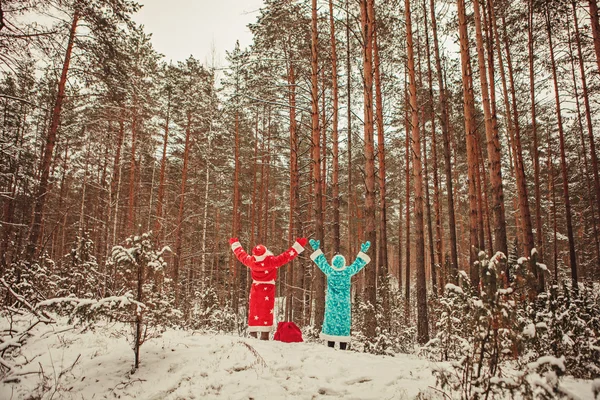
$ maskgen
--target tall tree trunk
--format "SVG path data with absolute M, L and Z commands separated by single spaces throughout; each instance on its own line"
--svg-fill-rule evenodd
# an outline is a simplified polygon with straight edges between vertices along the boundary
M 157 201 L 157 207 L 154 231 L 155 237 L 155 242 L 158 244 L 163 242 L 163 234 L 162 230 L 163 224 L 163 206 L 166 176 L 165 171 L 166 173 L 167 150 L 169 133 L 170 113 L 171 99 L 171 89 L 169 86 L 167 97 L 167 109 L 163 139 L 163 149 L 161 163 Z
M 441 271 L 441 267 L 444 263 L 443 258 L 443 238 L 441 218 L 441 210 L 437 153 L 437 143 L 435 107 L 435 102 L 433 92 L 433 78 L 431 64 L 430 43 L 426 0 L 423 0 L 423 10 L 426 45 L 427 69 L 429 99 L 431 106 L 431 134 L 432 142 L 431 142 L 433 166 L 434 201 L 435 217 L 435 245 L 437 264 L 432 262 L 432 275 L 439 270 Z M 439 288 L 444 288 L 443 274 L 437 279 L 432 278 L 432 282 L 435 281 L 433 288 L 433 293 L 437 296 Z M 443 89 L 440 86 L 440 91 Z
M 549 44 L 552 72 L 555 95 L 555 100 L 558 123 L 560 152 L 561 168 L 563 183 L 563 193 L 566 217 L 567 233 L 569 244 L 569 254 L 572 283 L 573 288 L 576 290 L 578 287 L 577 263 L 572 223 L 572 216 L 569 193 L 567 165 L 564 138 L 564 133 L 562 121 L 561 109 L 555 58 L 552 37 L 552 29 L 550 17 L 550 11 L 546 4 L 546 24 Z
M 590 145 L 591 166 L 594 178 L 594 185 L 596 201 L 596 211 L 600 213 L 600 175 L 598 169 L 598 161 L 596 152 L 595 141 L 593 130 L 593 124 L 591 118 L 591 110 L 589 98 L 587 80 L 586 76 L 579 31 L 576 3 L 572 2 L 574 17 L 575 33 L 578 55 L 578 60 L 582 85 L 582 92 L 584 101 L 586 122 L 587 126 L 587 134 Z M 600 257 L 598 260 L 597 278 L 600 279 Z M 594 229 L 598 231 L 598 220 L 594 218 Z M 597 41 L 595 38 L 595 45 L 600 41 L 599 37 Z M 596 236 L 596 243 L 600 239 Z
M 439 45 L 437 31 L 437 24 L 435 12 L 435 0 L 430 0 L 430 10 L 432 22 L 432 28 L 437 77 L 440 96 L 440 119 L 442 130 L 444 153 L 446 186 L 448 209 L 448 219 L 450 243 L 451 260 L 451 271 L 449 275 L 452 282 L 457 283 L 458 275 L 458 255 L 457 246 L 456 223 L 453 188 L 453 184 L 450 140 L 448 106 L 439 50 Z
M 42 162 L 40 166 L 41 175 L 36 197 L 27 251 L 28 258 L 31 259 L 37 255 L 38 247 L 40 241 L 43 215 L 44 209 L 49 183 L 50 168 L 52 163 L 53 153 L 56 142 L 57 133 L 60 121 L 62 107 L 65 96 L 65 90 L 72 52 L 79 16 L 79 10 L 76 9 L 73 15 L 64 61 L 55 102 L 52 113 L 50 126 L 46 140 Z
M 173 266 L 173 273 L 172 277 L 175 290 L 175 303 L 179 305 L 180 297 L 179 276 L 180 272 L 182 253 L 182 229 L 184 214 L 185 196 L 190 145 L 191 127 L 192 116 L 188 111 L 187 119 L 185 143 L 183 156 L 182 179 L 180 192 L 178 218 L 177 219 L 176 233 L 175 254 Z
M 508 252 L 504 200 L 501 165 L 501 157 L 499 136 L 496 119 L 496 115 L 491 112 L 492 108 L 490 104 L 490 98 L 488 90 L 488 83 L 486 69 L 486 65 L 479 0 L 473 0 L 476 32 L 477 51 L 479 68 L 479 73 L 485 122 L 485 126 L 492 198 L 492 208 L 494 217 L 495 235 L 495 243 L 494 252 L 501 252 L 506 256 Z M 493 69 L 493 63 L 488 67 Z
M 534 21 L 533 0 L 528 0 L 528 48 L 529 70 L 531 109 L 533 149 L 534 179 L 535 195 L 536 199 L 535 210 L 536 228 L 538 259 L 542 262 L 544 255 L 544 244 L 543 227 L 542 223 L 540 170 L 538 144 L 537 119 L 535 92 L 534 54 L 534 41 L 533 37 Z M 538 285 L 543 286 L 543 282 L 538 282 Z M 540 274 L 542 280 L 544 275 Z
M 423 183 L 425 198 L 424 204 L 427 215 L 426 221 L 427 229 L 427 236 L 429 257 L 428 262 L 430 273 L 432 291 L 435 293 L 437 290 L 437 276 L 435 268 L 435 257 L 433 233 L 430 194 L 428 165 L 427 142 L 426 124 L 429 114 L 425 104 L 421 104 L 418 111 L 420 115 L 421 126 L 419 127 L 422 150 L 421 157 L 423 157 L 422 169 Z M 423 80 L 422 55 L 422 44 L 418 29 L 417 30 L 416 39 L 417 45 L 416 74 L 418 78 L 417 87 L 424 88 Z M 413 56 L 414 58 L 414 49 Z
M 353 248 L 352 244 L 354 239 L 353 218 L 353 194 L 352 163 L 352 103 L 351 99 L 352 91 L 351 81 L 352 71 L 352 67 L 350 55 L 350 19 L 349 6 L 350 0 L 346 0 L 346 85 L 347 109 L 347 152 L 348 156 L 347 164 L 348 168 L 347 177 L 348 184 L 347 189 L 347 224 L 348 228 L 347 241 L 347 252 L 351 254 L 353 253 Z
M 537 265 L 537 255 L 532 251 L 535 246 L 531 216 L 528 197 L 522 150 L 518 109 L 517 104 L 513 69 L 510 49 L 504 16 L 502 18 L 507 65 L 512 103 L 513 121 L 515 134 L 514 139 L 516 152 L 515 163 L 520 215 L 523 226 L 524 248 L 526 257 L 530 257 L 529 268 L 536 282 L 535 290 L 536 294 L 542 291 L 543 279 L 540 275 L 540 271 Z M 493 16 L 494 24 L 496 20 Z M 534 293 L 530 295 L 534 298 Z
M 410 304 L 411 280 L 411 219 L 410 196 L 411 182 L 410 178 L 411 141 L 411 123 L 412 113 L 410 102 L 407 79 L 408 77 L 406 73 L 405 80 L 405 105 L 406 109 L 405 124 L 405 133 L 406 137 L 405 146 L 405 196 L 406 208 L 405 212 L 406 234 L 406 246 L 405 279 L 405 324 L 409 325 L 411 312 Z
M 238 237 L 240 230 L 240 183 L 239 185 L 241 167 L 240 156 L 240 144 L 239 121 L 239 112 L 236 108 L 235 116 L 234 151 L 234 187 L 232 217 L 232 229 L 231 237 Z M 232 295 L 232 305 L 234 310 L 237 310 L 239 298 L 239 291 L 236 283 L 239 278 L 240 270 L 239 263 L 236 258 L 231 257 L 232 262 L 231 266 L 232 272 L 231 276 L 234 283 Z
M 428 240 L 429 260 L 431 284 L 432 291 L 436 296 L 438 288 L 435 253 L 432 218 L 432 211 L 430 198 L 428 165 L 427 144 L 427 137 L 425 129 L 425 120 L 423 117 L 422 138 L 423 147 L 422 151 L 423 161 L 423 178 L 425 190 L 425 202 L 427 214 L 427 232 Z
M 493 0 L 488 0 L 488 8 L 490 28 L 492 32 L 490 34 L 490 43 L 492 37 L 495 40 L 500 74 L 501 78 L 503 95 L 507 125 L 507 133 L 509 144 L 509 156 L 510 170 L 516 175 L 517 163 L 513 161 L 513 153 L 516 159 L 516 150 L 515 146 L 513 120 L 508 92 L 507 80 L 504 69 L 504 63 L 502 53 L 500 37 L 498 31 L 494 10 Z M 504 272 L 504 282 L 506 286 L 510 280 L 509 273 L 509 266 L 507 262 Z M 515 225 L 519 226 L 519 218 L 516 218 Z M 490 78 L 490 83 L 494 83 L 494 80 Z M 519 229 L 517 229 L 517 237 L 518 235 Z M 489 92 L 493 95 L 493 91 Z
M 591 21 L 591 27 L 593 36 L 594 46 L 598 67 L 598 72 L 600 72 L 600 25 L 599 18 L 597 0 L 589 0 L 589 9 Z
M 462 78 L 465 124 L 467 151 L 468 176 L 469 198 L 469 230 L 470 234 L 469 263 L 471 283 L 476 288 L 479 283 L 479 271 L 475 264 L 477 260 L 477 255 L 476 251 L 480 248 L 477 226 L 478 222 L 477 215 L 477 199 L 476 176 L 477 161 L 476 152 L 474 117 L 474 99 L 472 77 L 470 67 L 469 42 L 467 28 L 465 5 L 465 0 L 457 0 L 459 27 Z
M 136 195 L 135 197 L 136 175 L 136 156 L 137 134 L 137 96 L 134 94 L 132 109 L 132 117 L 131 130 L 132 134 L 131 143 L 131 153 L 130 164 L 129 185 L 128 209 L 127 218 L 127 234 L 132 235 L 136 233 L 135 224 L 135 203 Z
M 589 205 L 592 216 L 592 226 L 594 234 L 594 242 L 596 262 L 600 262 L 600 244 L 598 236 L 598 230 L 596 222 L 596 214 L 599 209 L 595 208 L 594 199 L 594 193 L 590 180 L 588 160 L 587 147 L 584 136 L 584 131 L 580 105 L 579 100 L 579 93 L 575 70 L 575 64 L 571 40 L 568 41 L 569 53 L 574 92 L 574 98 L 576 105 L 577 117 L 581 147 L 581 152 L 583 160 L 586 186 L 589 194 L 588 196 Z M 569 39 L 571 36 L 570 25 L 568 15 L 567 17 L 567 27 Z M 590 277 L 590 273 L 588 276 L 582 276 L 584 280 Z M 575 17 L 575 21 L 577 21 L 576 16 Z
M 372 12 L 374 8 L 374 0 L 360 0 L 363 47 L 363 77 L 364 99 L 364 131 L 365 153 L 365 186 L 366 190 L 365 199 L 365 239 L 370 241 L 373 249 L 377 249 L 376 215 L 375 202 L 375 169 L 373 103 L 373 44 L 374 16 Z M 368 268 L 365 272 L 365 285 L 366 299 L 371 310 L 365 314 L 369 317 L 365 321 L 367 338 L 371 340 L 375 338 L 377 322 L 375 316 L 377 294 L 376 281 L 376 268 Z
M 423 202 L 423 180 L 421 160 L 421 146 L 419 128 L 419 121 L 417 101 L 417 89 L 415 73 L 415 67 L 410 0 L 405 0 L 405 12 L 407 43 L 408 70 L 411 114 L 412 144 L 412 153 L 414 184 L 416 247 L 417 296 L 417 337 L 420 344 L 424 344 L 429 341 L 428 322 L 426 281 L 425 272 L 425 253 L 424 224 L 423 215 L 424 211 Z
M 316 0 L 312 0 L 311 41 L 311 90 L 312 152 L 314 196 L 313 202 L 315 222 L 315 234 L 316 240 L 323 242 L 324 236 L 323 212 L 322 207 L 322 191 L 320 161 L 321 154 L 318 97 L 318 51 L 317 46 L 318 42 L 317 29 L 317 9 Z M 324 275 L 317 271 L 314 278 L 315 300 L 315 304 L 314 323 L 315 329 L 320 330 L 323 322 L 324 314 Z
M 338 85 L 337 50 L 335 32 L 335 26 L 333 14 L 333 0 L 329 0 L 329 15 L 331 43 L 331 49 L 332 53 L 331 57 L 333 104 L 332 129 L 333 153 L 332 170 L 333 222 L 333 250 L 336 254 L 340 252 L 340 213 L 339 176 L 339 155 L 338 122 L 339 115 L 338 102 L 339 93 Z
M 379 196 L 379 229 L 380 233 L 379 242 L 379 256 L 377 259 L 377 269 L 380 289 L 378 286 L 382 304 L 384 317 L 381 323 L 387 323 L 390 319 L 390 310 L 388 286 L 387 278 L 388 274 L 388 257 L 387 234 L 387 213 L 385 147 L 384 131 L 383 110 L 379 49 L 377 35 L 378 26 L 376 21 L 375 10 L 371 10 L 374 19 L 373 42 L 373 46 L 375 89 L 376 117 L 377 131 L 377 145 Z
M 295 68 L 290 55 L 288 61 L 289 108 L 290 150 L 290 206 L 288 242 L 291 243 L 294 238 L 300 235 L 301 226 L 299 216 L 299 186 L 298 153 L 299 149 L 296 116 L 296 83 Z M 302 276 L 303 269 L 292 262 L 287 271 L 287 283 L 288 291 L 286 299 L 286 310 L 288 314 L 286 320 L 291 321 L 295 320 L 299 322 L 302 312 Z

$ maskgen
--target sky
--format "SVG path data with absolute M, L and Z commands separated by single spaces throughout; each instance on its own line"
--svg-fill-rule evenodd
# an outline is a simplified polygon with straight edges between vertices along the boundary
M 239 40 L 242 48 L 248 46 L 251 42 L 252 37 L 247 25 L 256 21 L 263 0 L 137 0 L 143 7 L 134 17 L 135 21 L 145 26 L 145 32 L 152 33 L 152 42 L 155 50 L 164 55 L 166 60 L 183 61 L 191 55 L 207 65 L 211 64 L 213 46 L 215 50 L 216 66 L 224 65 L 225 50 L 231 51 L 234 47 L 236 40 Z

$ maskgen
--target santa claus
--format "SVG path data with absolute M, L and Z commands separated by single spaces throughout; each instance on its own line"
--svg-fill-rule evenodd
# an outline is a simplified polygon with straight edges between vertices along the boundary
M 273 328 L 273 318 L 275 295 L 275 283 L 277 276 L 277 269 L 291 261 L 304 251 L 304 247 L 307 242 L 307 238 L 300 238 L 287 250 L 278 256 L 274 256 L 264 245 L 260 244 L 254 247 L 251 255 L 245 252 L 237 238 L 231 238 L 229 242 L 234 253 L 239 261 L 251 270 L 252 282 L 249 299 L 248 326 L 248 330 L 253 337 L 257 337 L 259 331 L 261 334 L 261 340 L 269 340 L 269 333 Z

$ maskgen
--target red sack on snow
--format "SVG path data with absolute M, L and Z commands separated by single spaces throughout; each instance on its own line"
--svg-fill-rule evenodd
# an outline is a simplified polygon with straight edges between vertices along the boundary
M 274 335 L 274 340 L 276 340 L 288 343 L 293 342 L 303 342 L 302 333 L 299 327 L 295 323 L 290 321 L 291 322 L 279 322 L 276 331 Z

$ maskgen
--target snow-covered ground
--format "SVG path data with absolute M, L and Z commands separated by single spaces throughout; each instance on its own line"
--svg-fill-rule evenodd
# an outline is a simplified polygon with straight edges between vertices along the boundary
M 130 374 L 133 361 L 133 352 L 127 340 L 119 332 L 119 325 L 82 333 L 65 325 L 40 326 L 24 348 L 22 353 L 32 362 L 23 370 L 20 383 L 0 383 L 0 399 L 18 399 L 35 398 L 44 392 L 44 399 L 198 399 L 413 399 L 422 391 L 428 395 L 424 398 L 443 398 L 434 388 L 435 380 L 431 372 L 433 362 L 410 355 L 378 356 L 329 348 L 320 343 L 285 343 L 224 335 L 199 334 L 194 332 L 169 330 L 159 338 L 149 340 L 141 348 L 141 368 L 134 374 Z M 582 399 L 592 399 L 591 382 L 568 380 L 567 387 Z M 41 369 L 47 379 L 41 379 Z

